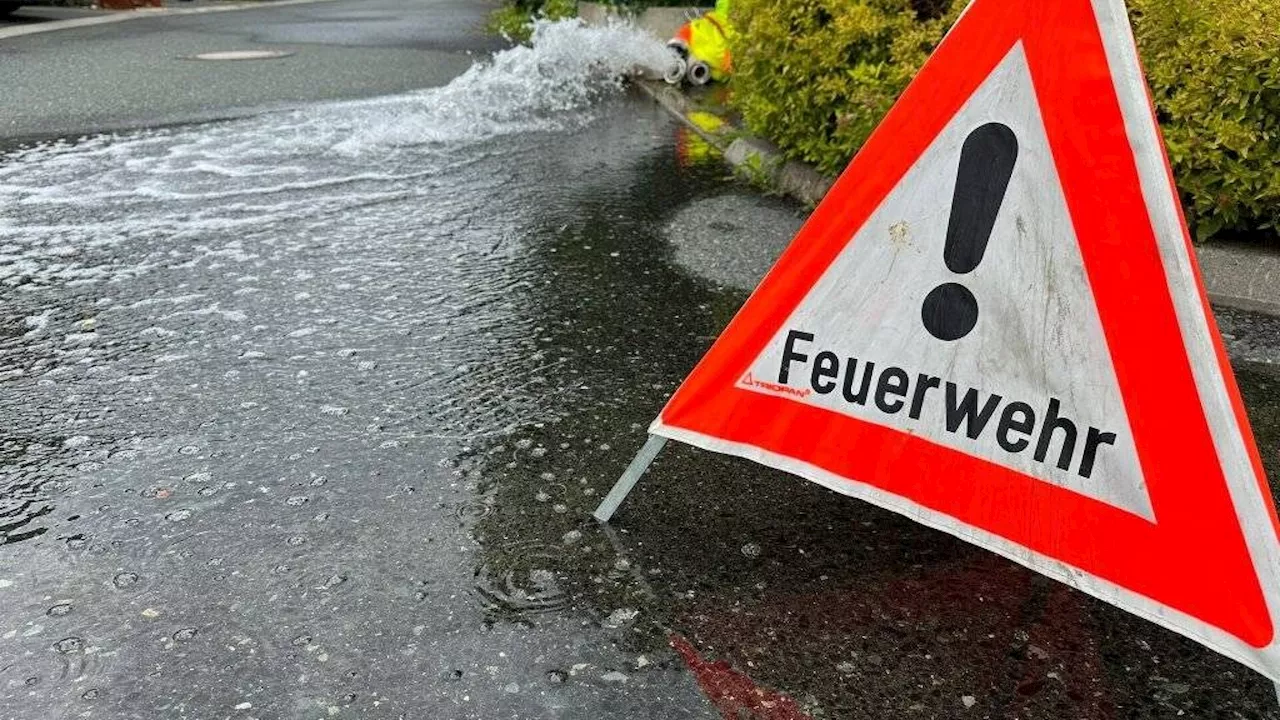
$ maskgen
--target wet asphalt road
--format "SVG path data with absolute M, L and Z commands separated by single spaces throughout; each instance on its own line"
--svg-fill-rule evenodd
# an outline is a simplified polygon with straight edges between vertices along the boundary
M 606 534 L 586 517 L 643 441 L 645 427 L 802 221 L 798 209 L 725 180 L 721 167 L 647 100 L 615 94 L 566 114 L 512 104 L 514 88 L 491 82 L 485 104 L 507 114 L 447 110 L 475 92 L 394 97 L 231 121 L 42 145 L 0 154 L 0 315 L 0 718 L 764 718 L 1280 718 L 1270 683 L 1192 643 L 959 541 L 781 473 L 671 445 Z M 1273 483 L 1280 464 L 1280 323 L 1226 310 L 1220 315 Z
M 6 95 L 0 117 L 0 139 L 83 134 L 125 128 L 236 117 L 261 112 L 264 107 L 289 108 L 307 102 L 382 95 L 441 85 L 505 43 L 483 32 L 484 16 L 497 4 L 488 0 L 347 0 L 280 6 L 265 2 L 258 7 L 230 12 L 150 17 L 140 10 L 138 19 L 0 40 L 0 86 Z M 266 49 L 294 53 L 289 57 L 269 62 L 209 62 L 189 59 L 200 53 Z M 23 18 L 78 12 L 51 8 L 22 9 Z M 180 11 L 220 4 L 172 2 L 169 6 Z

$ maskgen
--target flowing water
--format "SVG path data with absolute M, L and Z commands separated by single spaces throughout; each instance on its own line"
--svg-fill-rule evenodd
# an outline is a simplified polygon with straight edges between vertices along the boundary
M 672 718 L 1133 717 L 1277 717 L 1268 683 L 1195 645 L 910 521 L 750 464 L 672 446 L 629 501 L 611 534 L 585 519 L 644 439 L 644 428 L 802 220 L 802 212 L 724 182 L 721 169 L 680 166 L 671 119 L 622 90 L 622 75 L 667 62 L 665 49 L 630 30 L 552 23 L 539 26 L 533 47 L 504 51 L 439 89 L 218 123 L 49 142 L 0 154 L 0 636 L 0 718 Z M 1248 398 L 1269 396 L 1266 376 L 1246 375 Z
M 581 359 L 615 340 L 579 341 L 594 330 L 593 320 L 549 317 L 547 309 L 578 291 L 557 284 L 559 258 L 585 254 L 572 207 L 632 194 L 655 151 L 665 159 L 672 129 L 665 116 L 622 92 L 625 74 L 661 70 L 668 51 L 633 29 L 562 22 L 539 24 L 532 45 L 500 52 L 443 87 L 406 95 L 317 106 L 234 121 L 47 142 L 0 154 L 0 512 L 0 717 L 300 717 L 619 717 L 633 693 L 646 699 L 634 717 L 704 717 L 708 711 L 690 679 L 656 665 L 635 678 L 636 655 L 613 646 L 629 627 L 601 628 L 590 611 L 572 611 L 562 566 L 579 548 L 558 542 L 491 537 L 478 527 L 494 514 L 494 487 L 477 460 L 509 453 L 545 458 L 529 434 L 561 422 L 592 392 Z M 586 514 L 561 497 L 538 508 L 574 527 Z M 540 478 L 527 480 L 555 494 L 579 481 Z M 600 255 L 619 267 L 639 259 L 614 250 Z
M 272 296 L 271 320 L 278 322 L 294 310 L 288 340 L 318 334 L 335 344 L 335 324 L 376 334 L 372 320 L 421 324 L 510 308 L 526 279 L 512 266 L 489 284 L 472 275 L 490 273 L 498 258 L 519 253 L 519 209 L 531 203 L 542 143 L 548 135 L 584 128 L 601 112 L 599 103 L 620 93 L 626 73 L 660 70 L 669 57 L 661 44 L 624 25 L 592 29 L 564 20 L 536 25 L 533 45 L 503 51 L 443 87 L 408 95 L 322 106 L 233 122 L 58 141 L 12 151 L 0 158 L 0 287 L 4 287 L 10 322 L 0 347 L 0 374 L 15 405 L 29 410 L 4 439 L 6 462 L 0 493 L 0 538 L 11 543 L 43 530 L 37 519 L 50 510 L 43 484 L 65 449 L 80 453 L 129 405 L 155 406 L 145 392 L 155 367 L 133 365 L 143 347 L 154 363 L 177 368 L 192 358 L 182 334 L 167 325 L 180 317 L 237 329 L 238 360 L 264 357 L 275 343 L 261 316 L 241 307 Z M 453 382 L 475 382 L 479 373 L 496 387 L 527 389 L 541 367 L 517 341 L 504 347 L 505 361 L 488 370 L 466 368 L 466 337 L 429 343 Z M 443 418 L 466 414 L 476 423 L 466 434 L 499 431 L 525 412 L 513 389 L 436 410 Z M 112 404 L 66 417 L 58 412 L 59 396 L 78 379 L 109 376 L 122 385 Z M 334 291 L 351 296 L 395 295 L 375 319 L 344 303 L 322 310 Z M 436 274 L 437 289 L 416 298 L 391 281 L 397 272 Z M 113 315 L 147 318 L 126 336 L 99 332 Z M 318 270 L 292 267 L 289 260 L 319 255 L 335 263 Z M 480 326 L 513 333 L 502 310 Z M 203 276 L 212 268 L 230 294 L 211 292 Z M 349 348 L 330 347 L 355 357 L 364 339 L 353 339 Z M 31 437 L 54 432 L 52 444 Z

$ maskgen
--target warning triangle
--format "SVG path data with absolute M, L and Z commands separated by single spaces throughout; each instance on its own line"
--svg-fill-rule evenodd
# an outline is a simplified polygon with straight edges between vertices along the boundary
M 1175 630 L 1280 681 L 1280 527 L 1237 390 L 1203 292 L 1122 0 L 975 0 L 738 315 L 653 423 L 652 433 L 777 467 L 944 530 Z

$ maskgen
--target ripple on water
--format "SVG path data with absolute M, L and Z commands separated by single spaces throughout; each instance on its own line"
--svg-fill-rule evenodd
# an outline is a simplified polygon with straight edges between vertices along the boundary
M 61 459 L 53 453 L 63 452 L 43 443 L 14 439 L 0 440 L 0 545 L 18 542 L 36 537 L 48 531 L 38 520 L 53 511 L 53 475 L 50 471 Z
M 469 500 L 456 503 L 447 503 L 440 506 L 441 513 L 443 517 L 455 519 L 462 523 L 472 522 L 486 517 L 492 513 L 492 504 L 478 500 Z
M 130 572 L 123 572 L 115 575 L 112 581 L 114 586 L 120 589 L 128 588 L 137 584 L 140 578 L 136 573 Z
M 79 637 L 73 636 L 69 636 L 58 641 L 53 645 L 53 649 L 60 654 L 69 654 L 77 652 L 83 649 L 83 640 Z
M 486 551 L 486 559 L 474 572 L 474 591 L 482 606 L 495 619 L 522 621 L 528 616 L 560 610 L 568 605 L 569 598 L 562 588 L 556 570 L 564 561 L 564 550 L 535 542 L 524 542 Z

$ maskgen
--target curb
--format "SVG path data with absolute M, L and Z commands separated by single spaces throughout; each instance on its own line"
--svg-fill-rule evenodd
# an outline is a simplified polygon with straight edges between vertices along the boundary
M 257 2 L 229 2 L 224 5 L 174 9 L 163 8 L 116 11 L 105 11 L 103 15 L 45 22 L 17 27 L 0 29 L 0 40 L 23 36 L 115 23 L 138 19 L 189 15 L 282 7 L 329 2 L 334 0 L 262 0 Z
M 798 200 L 810 209 L 815 208 L 835 182 L 804 163 L 787 159 L 774 145 L 765 140 L 751 136 L 736 128 L 720 131 L 708 131 L 692 121 L 688 115 L 695 110 L 693 100 L 683 92 L 660 81 L 641 79 L 633 82 L 668 112 L 721 151 L 727 164 L 751 180 Z M 1211 304 L 1280 317 L 1280 249 L 1274 247 L 1221 241 L 1194 245 L 1202 276 Z
M 678 89 L 661 81 L 640 79 L 634 82 L 667 111 L 721 151 L 727 163 L 748 178 L 794 198 L 810 208 L 816 207 L 834 182 L 806 164 L 786 159 L 780 150 L 766 140 L 747 135 L 743 131 L 728 125 L 725 131 L 711 131 L 699 126 L 688 117 L 693 108 L 689 97 Z
M 1195 246 L 1197 256 L 1210 301 L 1214 304 L 1280 317 L 1280 255 L 1274 247 L 1222 241 L 1216 241 Z

